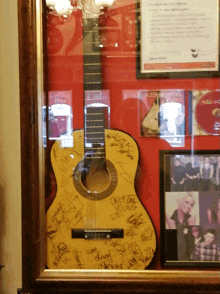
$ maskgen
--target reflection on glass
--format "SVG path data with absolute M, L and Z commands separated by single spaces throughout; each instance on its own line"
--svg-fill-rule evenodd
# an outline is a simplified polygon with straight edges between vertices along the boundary
M 159 114 L 160 136 L 162 138 L 166 140 L 172 147 L 176 146 L 177 147 L 183 147 L 184 145 L 185 131 L 185 111 L 184 107 L 181 103 L 171 102 L 169 103 L 165 103 L 161 105 L 160 104 Z
M 43 127 L 43 133 L 44 147 L 46 145 L 47 136 L 49 140 L 61 140 L 61 147 L 73 147 L 73 140 L 72 136 L 73 124 L 72 99 L 72 95 L 71 91 L 50 91 L 48 96 L 49 100 L 49 107 L 44 106 L 42 107 Z M 46 114 L 48 110 L 48 115 Z M 46 122 L 48 118 L 48 123 Z
M 155 91 L 139 90 L 137 96 L 139 100 L 139 117 L 141 128 L 141 135 L 144 137 L 152 136 L 156 136 L 161 138 L 165 140 L 173 147 L 183 147 L 185 143 L 185 92 L 182 90 L 167 90 Z
M 68 138 L 71 136 L 72 129 L 71 125 L 72 117 L 72 110 L 71 106 L 63 104 L 54 104 L 56 105 L 52 105 L 49 109 L 49 139 L 52 140 L 59 138 L 61 139 L 65 137 Z

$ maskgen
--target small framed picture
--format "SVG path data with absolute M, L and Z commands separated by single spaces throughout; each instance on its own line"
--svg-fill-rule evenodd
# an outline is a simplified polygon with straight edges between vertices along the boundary
M 160 151 L 160 159 L 161 215 L 161 228 L 163 244 L 162 245 L 162 266 L 191 267 L 189 266 L 220 267 L 220 150 L 204 151 L 194 151 L 194 152 L 183 150 L 185 151 Z

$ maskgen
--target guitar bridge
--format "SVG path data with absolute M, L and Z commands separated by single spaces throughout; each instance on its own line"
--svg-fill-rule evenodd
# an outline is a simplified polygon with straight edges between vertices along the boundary
M 90 239 L 88 240 L 97 239 L 106 239 L 119 238 L 123 238 L 124 236 L 124 230 L 122 229 L 72 229 L 72 238 L 75 239 Z

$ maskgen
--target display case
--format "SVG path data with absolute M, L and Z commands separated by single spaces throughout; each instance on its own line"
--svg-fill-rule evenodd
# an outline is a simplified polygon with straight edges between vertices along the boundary
M 198 8 L 197 0 L 175 1 L 159 0 L 149 1 L 107 1 L 89 0 L 67 1 L 18 0 L 20 72 L 22 189 L 22 259 L 23 293 L 113 293 L 163 293 L 187 291 L 193 293 L 218 293 L 220 278 L 220 213 L 219 134 L 220 130 L 219 53 L 219 0 L 202 0 L 203 4 Z

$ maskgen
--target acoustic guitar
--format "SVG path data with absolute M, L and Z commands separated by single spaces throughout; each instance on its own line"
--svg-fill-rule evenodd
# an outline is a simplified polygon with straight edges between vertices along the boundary
M 121 131 L 105 128 L 106 122 L 106 106 L 92 103 L 84 106 L 84 130 L 74 130 L 73 135 L 73 147 L 64 148 L 59 141 L 54 142 L 51 151 L 51 161 L 55 176 L 57 185 L 56 195 L 46 214 L 47 232 L 47 266 L 51 269 L 113 269 L 142 270 L 146 268 L 154 257 L 156 242 L 154 227 L 146 211 L 135 192 L 134 184 L 139 155 L 137 144 L 131 136 Z M 83 18 L 84 81 L 84 91 L 102 90 L 101 61 L 100 54 L 98 17 Z

